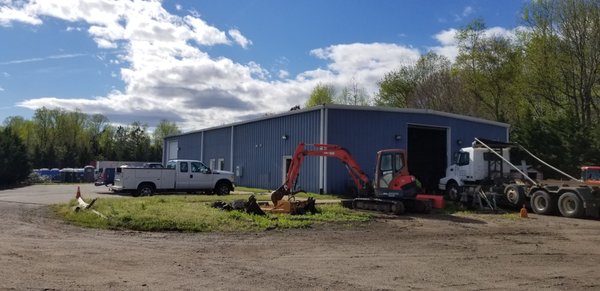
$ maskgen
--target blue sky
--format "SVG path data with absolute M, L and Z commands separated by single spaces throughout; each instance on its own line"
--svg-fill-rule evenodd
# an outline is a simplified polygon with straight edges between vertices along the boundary
M 419 55 L 433 51 L 453 59 L 457 53 L 453 33 L 477 17 L 484 18 L 490 34 L 513 35 L 520 23 L 521 8 L 528 2 L 523 0 L 503 1 L 331 0 L 277 1 L 273 0 L 167 1 L 120 1 L 98 0 L 76 1 L 48 0 L 37 2 L 0 0 L 0 121 L 16 114 L 30 119 L 35 109 L 44 106 L 104 114 L 114 123 L 144 122 L 152 126 L 164 119 L 177 122 L 184 130 L 198 129 L 284 111 L 295 105 L 303 105 L 313 88 L 319 83 L 330 84 L 339 89 L 356 84 L 372 97 L 376 94 L 377 82 L 385 73 L 416 61 Z

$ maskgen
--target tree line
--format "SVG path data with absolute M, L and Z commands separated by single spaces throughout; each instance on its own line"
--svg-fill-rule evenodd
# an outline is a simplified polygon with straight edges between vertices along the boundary
M 89 115 L 78 111 L 67 111 L 60 109 L 41 108 L 36 110 L 34 116 L 29 120 L 19 116 L 13 116 L 6 119 L 0 129 L 0 159 L 1 163 L 0 184 L 10 184 L 23 179 L 32 168 L 49 168 L 82 167 L 98 160 L 141 161 L 162 161 L 163 138 L 169 135 L 176 134 L 181 132 L 175 123 L 163 119 L 151 134 L 148 130 L 148 126 L 138 121 L 134 122 L 129 125 L 114 125 L 104 116 L 100 114 Z
M 600 163 L 600 0 L 535 0 L 523 8 L 521 28 L 513 37 L 488 32 L 483 18 L 475 20 L 457 31 L 458 57 L 452 62 L 443 56 L 431 52 L 422 56 L 414 65 L 404 66 L 386 74 L 379 82 L 379 89 L 368 105 L 430 109 L 478 117 L 511 124 L 511 141 L 518 142 L 552 164 L 571 173 L 577 173 L 580 165 Z M 319 84 L 312 92 L 306 107 L 326 103 L 356 104 L 353 100 L 370 100 L 358 89 L 348 103 L 336 93 L 333 85 Z

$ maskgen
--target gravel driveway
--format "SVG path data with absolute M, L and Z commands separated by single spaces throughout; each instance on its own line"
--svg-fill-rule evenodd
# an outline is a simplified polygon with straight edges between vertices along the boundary
M 531 215 L 530 219 L 511 220 L 498 215 L 476 215 L 460 217 L 439 214 L 429 215 L 382 216 L 372 222 L 355 226 L 339 225 L 319 226 L 307 229 L 236 234 L 210 233 L 154 233 L 85 229 L 67 224 L 55 218 L 45 204 L 65 202 L 74 197 L 77 185 L 41 185 L 0 192 L 0 289 L 15 290 L 297 290 L 536 290 L 600 290 L 600 221 Z M 114 195 L 94 192 L 94 186 L 84 185 L 81 190 L 84 197 L 106 197 Z

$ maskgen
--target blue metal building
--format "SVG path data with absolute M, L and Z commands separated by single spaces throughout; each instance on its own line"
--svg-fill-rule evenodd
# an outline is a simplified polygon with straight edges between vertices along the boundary
M 429 191 L 435 191 L 439 178 L 444 177 L 446 167 L 450 164 L 453 153 L 461 147 L 467 146 L 477 137 L 507 142 L 509 137 L 508 124 L 459 115 L 429 110 L 337 105 L 324 105 L 265 117 L 259 119 L 195 131 L 165 138 L 163 161 L 176 158 L 201 160 L 212 168 L 233 171 L 236 175 L 236 185 L 241 186 L 274 189 L 283 184 L 291 156 L 299 142 L 310 144 L 319 143 L 336 144 L 347 148 L 365 172 L 371 176 L 374 172 L 376 152 L 382 149 L 402 148 L 407 150 L 409 171 L 419 179 Z M 298 183 L 299 188 L 312 192 L 341 193 L 351 191 L 354 187 L 343 164 L 335 158 L 307 157 L 303 163 Z

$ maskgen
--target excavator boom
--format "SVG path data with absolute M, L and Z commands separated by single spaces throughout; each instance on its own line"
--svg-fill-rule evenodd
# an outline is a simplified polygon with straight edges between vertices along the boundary
M 306 156 L 312 156 L 333 157 L 338 159 L 344 163 L 350 175 L 358 190 L 362 192 L 369 191 L 370 185 L 368 176 L 363 172 L 358 164 L 353 158 L 347 149 L 337 145 L 325 144 L 308 144 L 300 143 L 297 147 L 292 158 L 284 184 L 272 193 L 271 198 L 274 205 L 285 196 L 292 196 L 300 192 L 305 192 L 302 190 L 294 191 L 295 186 L 303 161 Z M 306 146 L 312 146 L 312 149 L 306 149 Z

